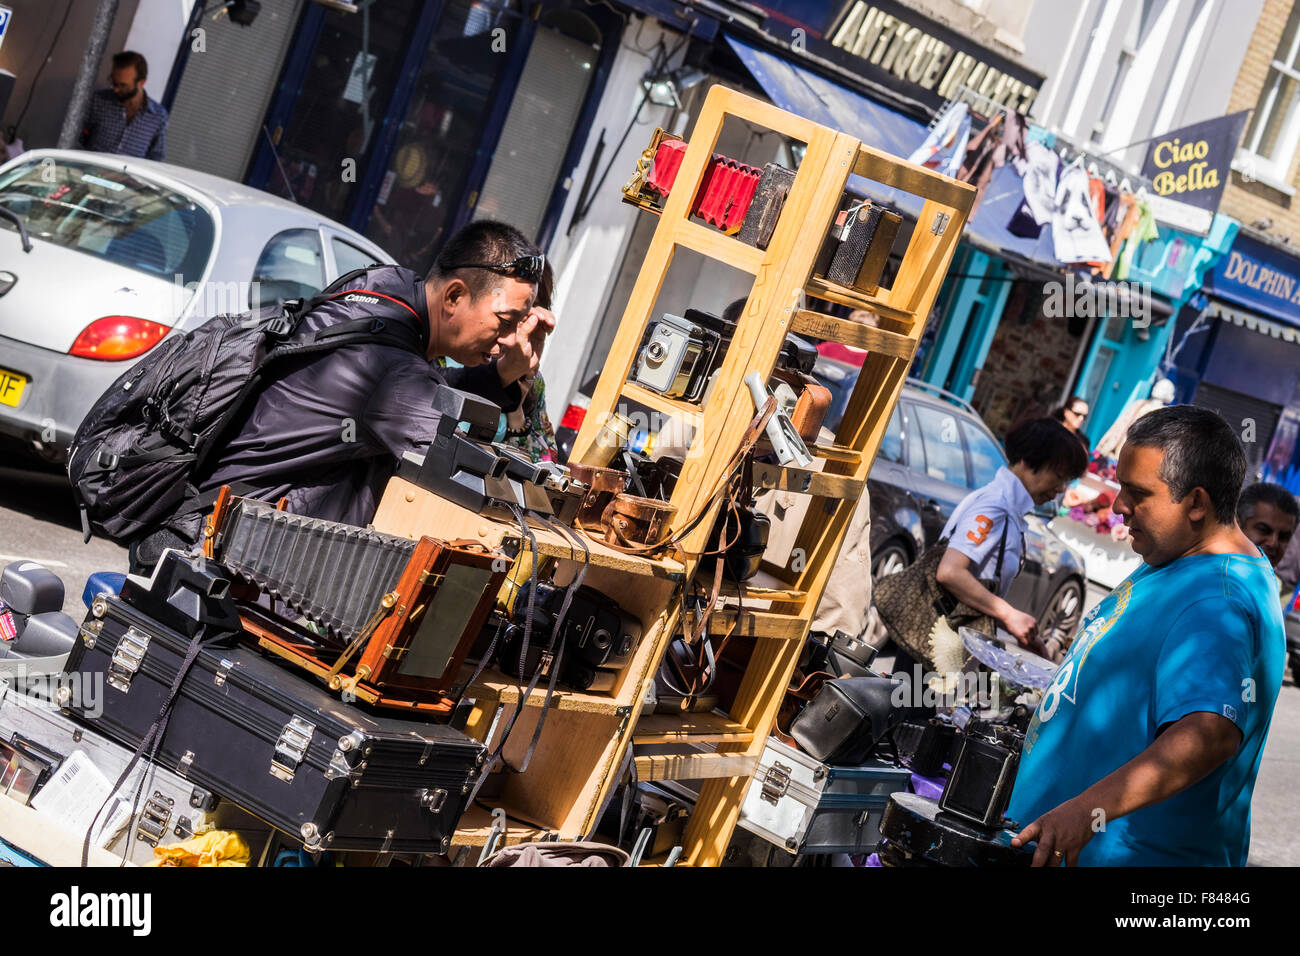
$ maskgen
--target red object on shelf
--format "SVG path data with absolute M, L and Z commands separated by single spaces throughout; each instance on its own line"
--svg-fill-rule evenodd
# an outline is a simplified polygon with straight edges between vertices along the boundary
M 646 180 L 646 185 L 663 196 L 668 196 L 681 165 L 688 144 L 681 140 L 666 140 L 660 143 L 653 161 L 650 173 Z
M 738 231 L 747 213 L 755 195 L 762 171 L 755 167 L 739 164 L 734 189 L 716 225 L 725 232 L 732 233 Z

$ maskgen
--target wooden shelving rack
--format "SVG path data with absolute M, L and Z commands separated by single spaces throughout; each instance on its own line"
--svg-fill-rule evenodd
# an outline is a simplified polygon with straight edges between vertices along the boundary
M 826 128 L 735 91 L 715 86 L 708 93 L 672 190 L 667 199 L 571 457 L 577 462 L 589 462 L 601 420 L 629 398 L 661 411 L 685 416 L 697 426 L 672 502 L 679 515 L 690 515 L 707 502 L 755 410 L 743 379 L 751 370 L 769 376 L 788 332 L 865 348 L 869 352 L 832 447 L 814 447 L 820 470 L 759 465 L 755 484 L 813 496 L 795 545 L 805 557 L 798 570 L 764 565 L 769 587 L 747 588 L 738 632 L 759 638 L 730 715 L 671 715 L 634 713 L 633 745 L 638 776 L 644 780 L 674 778 L 704 781 L 685 836 L 682 864 L 717 865 L 726 849 L 754 770 L 772 727 L 815 611 L 935 299 L 959 241 L 974 195 L 974 188 L 869 147 L 847 134 Z M 628 383 L 640 343 L 676 251 L 691 250 L 753 275 L 754 282 L 709 400 L 703 407 L 670 400 Z M 763 251 L 691 220 L 690 210 L 724 124 L 730 116 L 805 144 L 806 150 L 769 246 Z M 925 202 L 892 286 L 872 296 L 813 277 L 814 261 L 839 207 L 850 172 L 922 197 Z M 806 306 L 811 297 L 872 312 L 876 327 L 817 312 Z M 705 520 L 682 548 L 697 553 L 705 546 L 712 522 Z M 725 633 L 737 612 L 715 613 L 710 629 Z M 685 579 L 694 577 L 694 560 L 683 558 Z M 767 603 L 765 610 L 751 610 L 754 600 Z
M 869 351 L 833 445 L 812 447 L 821 469 L 756 466 L 756 486 L 784 489 L 814 497 L 796 541 L 805 556 L 799 571 L 765 564 L 761 578 L 745 586 L 738 633 L 758 639 L 731 714 L 641 713 L 669 639 L 678 628 L 682 587 L 694 577 L 696 562 L 687 554 L 650 562 L 593 544 L 587 583 L 610 595 L 645 624 L 643 640 L 614 690 L 606 695 L 558 690 L 533 763 L 526 774 L 508 775 L 503 792 L 479 803 L 504 808 L 509 818 L 506 844 L 554 833 L 567 840 L 590 833 L 631 747 L 639 780 L 684 779 L 703 781 L 686 833 L 682 865 L 717 865 L 722 857 L 840 545 L 970 209 L 974 188 L 863 145 L 858 140 L 724 87 L 713 87 L 705 100 L 571 455 L 573 462 L 593 463 L 599 425 L 627 399 L 670 415 L 682 415 L 696 430 L 672 499 L 678 516 L 690 516 L 707 503 L 755 411 L 743 378 L 753 370 L 769 376 L 788 332 L 837 341 Z M 645 329 L 677 250 L 687 249 L 753 275 L 752 287 L 709 399 L 704 405 L 675 401 L 628 382 Z M 754 124 L 807 146 L 770 244 L 762 251 L 691 219 L 690 209 L 727 118 Z M 836 214 L 850 173 L 921 196 L 926 201 L 891 287 L 872 297 L 813 277 L 814 260 Z M 476 538 L 494 546 L 518 537 L 518 530 L 457 507 L 399 479 L 392 479 L 375 518 L 375 528 L 388 533 Z M 519 699 L 514 680 L 489 669 L 471 691 L 477 703 L 467 732 L 493 741 L 500 708 Z M 538 532 L 539 551 L 562 583 L 576 571 L 569 544 L 549 532 Z M 478 805 L 467 812 L 452 844 L 481 846 L 490 834 L 490 810 Z M 877 318 L 877 328 L 810 310 L 809 297 L 867 310 Z M 531 697 L 505 754 L 523 750 L 541 713 L 542 694 Z M 723 634 L 736 618 L 737 588 L 730 588 L 709 629 Z M 713 522 L 705 520 L 682 547 L 696 554 L 704 548 Z

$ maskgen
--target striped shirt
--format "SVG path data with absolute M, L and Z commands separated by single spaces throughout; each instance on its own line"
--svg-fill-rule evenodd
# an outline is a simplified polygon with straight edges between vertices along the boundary
M 160 161 L 164 159 L 166 130 L 168 115 L 164 107 L 145 95 L 145 106 L 128 122 L 125 107 L 109 89 L 103 89 L 93 93 L 85 132 L 81 141 L 87 150 L 139 157 Z

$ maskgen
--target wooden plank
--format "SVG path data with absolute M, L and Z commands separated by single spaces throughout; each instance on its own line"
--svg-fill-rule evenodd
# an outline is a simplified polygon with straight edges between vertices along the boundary
M 733 236 L 693 221 L 687 221 L 679 226 L 675 233 L 678 244 L 704 256 L 724 262 L 729 266 L 751 274 L 757 274 L 765 258 L 764 251 L 742 242 Z
M 814 457 L 825 459 L 830 462 L 857 465 L 861 462 L 862 455 L 860 451 L 846 446 L 838 445 L 827 445 L 815 444 L 808 447 Z
M 463 538 L 478 540 L 489 548 L 520 547 L 522 553 L 530 550 L 525 538 L 520 546 L 520 531 L 517 525 L 477 514 L 398 477 L 390 479 L 373 521 L 375 530 L 413 539 L 425 535 L 444 540 Z M 670 557 L 652 559 L 620 553 L 587 534 L 578 531 L 589 548 L 591 565 L 635 575 L 677 581 L 682 578 L 684 568 L 681 562 Z M 535 523 L 529 523 L 537 539 L 539 556 L 571 559 L 577 548 L 558 533 Z
M 818 131 L 826 129 L 796 114 L 785 111 L 773 105 L 738 91 L 717 85 L 711 87 L 706 97 L 705 108 L 716 99 L 720 109 L 727 113 L 802 142 L 807 143 Z
M 910 336 L 822 313 L 805 310 L 800 310 L 795 316 L 792 326 L 793 332 L 839 343 L 872 352 L 882 353 L 910 361 L 918 343 Z
M 746 600 L 777 601 L 802 604 L 807 598 L 806 592 L 792 588 L 779 588 L 760 586 L 743 583 L 739 584 L 724 580 L 721 590 L 722 596 L 743 596 Z
M 974 187 L 918 165 L 902 161 L 898 157 L 867 145 L 861 145 L 853 166 L 853 172 L 863 177 L 934 201 L 952 209 L 969 210 L 975 192 Z M 925 227 L 929 228 L 928 220 L 921 220 Z
M 806 634 L 808 621 L 804 617 L 776 612 L 747 609 L 740 613 L 740 621 L 736 629 L 737 635 L 786 641 L 802 640 Z M 716 635 L 729 633 L 736 621 L 738 609 L 729 606 L 714 612 L 709 621 L 709 632 Z
M 671 418 L 675 417 L 680 418 L 693 428 L 698 428 L 702 417 L 701 407 L 694 404 L 672 399 L 629 381 L 622 384 L 621 393 L 623 397 L 640 403 Z
M 660 754 L 634 757 L 634 761 L 638 779 L 647 782 L 659 780 L 685 780 L 742 777 L 748 779 L 758 766 L 759 754 L 713 753 L 696 753 L 692 754 Z
M 722 714 L 711 713 L 657 714 L 642 714 L 636 725 L 632 739 L 633 745 L 668 744 L 683 742 L 698 743 L 715 742 L 747 743 L 754 738 L 750 729 Z
M 891 305 L 889 301 L 879 296 L 869 296 L 852 288 L 834 283 L 819 277 L 811 277 L 805 285 L 807 295 L 856 309 L 867 310 L 877 315 L 881 328 L 903 334 L 909 334 L 914 324 L 914 312 Z
M 575 691 L 558 684 L 549 704 L 553 710 L 612 716 L 618 713 L 620 706 L 618 699 L 608 694 Z M 505 675 L 493 666 L 484 669 L 478 680 L 466 690 L 465 697 L 495 701 L 510 705 L 516 704 L 520 697 L 519 678 Z M 539 710 L 545 702 L 546 680 L 542 679 L 537 687 L 527 699 L 526 708 Z M 462 681 L 472 675 L 473 667 L 467 665 L 460 674 Z M 533 638 L 537 640 L 545 637 L 535 632 Z
M 791 466 L 782 466 L 756 462 L 752 468 L 756 487 L 786 491 L 823 497 L 856 499 L 860 497 L 866 481 L 850 475 L 829 474 L 825 472 Z
M 477 805 L 470 805 L 462 814 L 459 825 L 452 837 L 451 845 L 461 847 L 481 847 L 485 845 L 494 823 L 489 808 Z M 510 806 L 503 806 L 507 816 L 505 833 L 498 843 L 498 847 L 510 846 L 526 842 L 533 842 L 542 838 L 549 831 L 543 828 L 531 827 L 509 818 L 512 814 Z

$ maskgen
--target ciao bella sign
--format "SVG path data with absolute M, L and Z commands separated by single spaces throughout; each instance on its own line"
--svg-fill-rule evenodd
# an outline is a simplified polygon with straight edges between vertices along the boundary
M 1175 130 L 1153 139 L 1142 172 L 1158 195 L 1214 212 L 1217 210 L 1248 111 L 1244 111 Z

